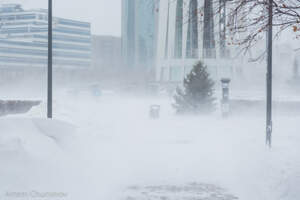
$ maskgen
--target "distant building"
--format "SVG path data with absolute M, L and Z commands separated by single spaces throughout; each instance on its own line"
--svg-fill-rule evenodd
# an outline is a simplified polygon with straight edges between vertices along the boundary
M 158 17 L 158 11 L 159 0 L 122 0 L 122 54 L 125 67 L 140 70 L 144 70 L 149 71 L 155 68 L 155 63 L 156 49 L 157 39 Z
M 0 22 L 1 26 L 0 33 L 0 70 L 5 69 L 14 69 L 18 70 L 31 69 L 46 69 L 47 64 L 48 30 L 48 21 L 47 10 L 37 9 L 39 10 L 24 10 L 21 5 L 15 4 L 5 4 L 0 7 Z M 91 23 L 55 17 L 53 19 L 53 59 L 54 69 L 60 68 L 65 69 L 83 69 L 91 67 Z
M 204 61 L 208 66 L 211 75 L 216 76 L 221 74 L 218 70 L 216 59 L 224 59 L 221 65 L 227 65 L 225 60 L 229 55 L 229 49 L 226 45 L 226 26 L 225 28 L 226 22 L 225 2 L 227 1 L 220 0 L 223 6 L 220 7 L 220 11 L 217 17 L 214 16 L 214 10 L 220 4 L 210 0 L 165 0 L 160 2 L 159 7 L 159 21 L 156 64 L 156 80 L 163 82 L 181 82 L 184 78 L 186 74 L 190 72 L 194 64 L 200 60 Z
M 135 57 L 136 59 L 135 51 L 136 53 L 135 47 L 136 49 L 135 42 L 136 42 L 135 35 L 135 29 L 136 25 L 135 20 L 135 0 L 123 0 L 122 3 L 122 53 L 124 64 L 128 67 L 133 67 L 135 63 Z
M 99 71 L 102 72 L 111 72 L 115 70 L 120 66 L 122 58 L 121 55 L 121 38 L 112 36 L 105 36 L 93 35 L 92 38 L 92 65 L 94 69 Z

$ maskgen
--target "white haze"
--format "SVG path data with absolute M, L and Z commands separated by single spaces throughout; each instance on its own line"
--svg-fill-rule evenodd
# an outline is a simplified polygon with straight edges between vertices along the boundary
M 35 98 L 40 98 L 44 100 L 43 104 L 35 108 L 29 113 L 0 119 L 1 133 L 0 142 L 1 146 L 0 151 L 0 199 L 13 199 L 7 196 L 6 192 L 28 192 L 32 191 L 47 192 L 63 192 L 68 195 L 64 199 L 76 200 L 85 199 L 111 199 L 118 200 L 126 199 L 126 188 L 135 185 L 145 186 L 150 185 L 182 185 L 193 182 L 213 184 L 224 188 L 230 193 L 244 200 L 293 200 L 299 198 L 300 169 L 299 148 L 300 137 L 298 133 L 300 116 L 292 116 L 275 114 L 273 146 L 271 150 L 265 147 L 265 123 L 264 114 L 238 113 L 226 120 L 221 118 L 219 111 L 209 116 L 181 117 L 175 115 L 171 105 L 171 98 L 163 95 L 154 97 L 127 95 L 109 91 L 104 92 L 102 97 L 95 97 L 87 90 L 76 90 L 55 85 L 54 108 L 54 121 L 45 120 L 46 108 L 44 96 L 36 93 Z M 162 106 L 161 118 L 157 120 L 152 120 L 148 118 L 149 105 L 158 104 Z M 1 95 L 9 94 L 7 90 L 2 88 Z M 19 98 L 27 93 L 19 90 Z M 18 98 L 16 92 L 13 98 Z
M 296 200 L 300 198 L 299 186 L 300 182 L 300 141 L 299 128 L 300 112 L 296 114 L 274 112 L 274 121 L 273 146 L 271 150 L 265 146 L 265 114 L 263 109 L 259 114 L 252 111 L 237 113 L 227 119 L 221 119 L 220 108 L 210 116 L 176 116 L 171 106 L 172 98 L 163 94 L 156 96 L 139 95 L 120 92 L 118 87 L 110 85 L 101 80 L 78 79 L 70 83 L 59 83 L 55 78 L 54 91 L 54 120 L 46 120 L 46 73 L 38 80 L 29 77 L 24 80 L 11 80 L 0 85 L 0 99 L 39 99 L 43 103 L 28 113 L 0 118 L 0 200 L 17 200 L 6 195 L 10 192 L 62 192 L 68 195 L 61 200 L 121 200 L 126 199 L 126 189 L 131 186 L 182 185 L 193 182 L 213 184 L 221 187 L 242 200 Z M 95 1 L 56 1 L 56 11 L 59 16 L 92 21 L 97 29 L 93 29 L 94 33 L 119 35 L 119 19 L 115 21 L 116 15 L 110 19 L 112 26 L 106 22 L 115 1 L 107 0 L 94 6 Z M 289 36 L 285 36 L 275 44 L 274 71 L 274 99 L 283 101 L 300 100 L 297 86 L 291 86 L 289 82 L 292 78 L 292 66 L 298 41 L 294 40 Z M 243 67 L 243 74 L 235 73 L 230 88 L 230 98 L 265 100 L 265 80 L 266 66 L 265 61 L 249 63 L 247 58 L 236 61 L 236 67 Z M 152 121 L 148 116 L 149 107 L 152 103 L 161 105 L 161 119 Z M 105 85 L 102 97 L 94 97 L 88 86 L 95 81 Z M 26 7 L 46 7 L 46 2 L 26 0 Z M 217 83 L 216 90 L 219 104 L 221 89 Z M 102 14 L 106 24 L 102 26 Z M 281 54 L 280 48 L 286 49 Z M 100 9 L 100 5 L 108 6 Z M 237 68 L 233 68 L 233 72 L 237 72 Z

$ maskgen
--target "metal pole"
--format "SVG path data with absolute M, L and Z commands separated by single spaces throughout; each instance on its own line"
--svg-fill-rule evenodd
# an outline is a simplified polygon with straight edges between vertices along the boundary
M 219 18 L 219 28 L 220 34 L 219 32 L 220 40 L 220 56 L 221 58 L 225 58 L 226 56 L 226 0 L 219 0 L 220 13 Z
M 269 7 L 268 11 L 269 15 L 268 24 L 268 33 L 267 42 L 268 40 L 267 47 L 268 56 L 267 61 L 267 99 L 266 128 L 266 144 L 270 147 L 271 147 L 272 141 L 272 39 L 273 35 L 272 31 L 273 17 L 273 0 L 269 0 Z
M 52 118 L 52 63 L 53 59 L 52 50 L 52 0 L 48 0 L 48 87 L 47 106 L 47 116 L 48 118 Z

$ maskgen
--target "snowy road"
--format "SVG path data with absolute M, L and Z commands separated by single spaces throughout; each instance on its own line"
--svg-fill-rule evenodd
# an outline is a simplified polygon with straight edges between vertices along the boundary
M 56 119 L 62 120 L 75 125 L 74 129 L 63 125 L 57 126 L 57 122 L 29 121 L 17 124 L 21 127 L 14 127 L 15 117 L 4 120 L 0 118 L 0 123 L 6 124 L 0 143 L 8 148 L 0 149 L 1 164 L 0 169 L 0 198 L 5 200 L 10 198 L 6 196 L 6 192 L 18 191 L 23 192 L 34 190 L 64 192 L 68 194 L 64 199 L 76 200 L 87 199 L 105 199 L 122 200 L 132 194 L 137 195 L 143 195 L 140 199 L 155 199 L 159 196 L 163 199 L 173 199 L 171 189 L 176 188 L 176 199 L 210 199 L 214 200 L 236 198 L 243 200 L 294 200 L 300 197 L 298 186 L 300 182 L 300 151 L 299 118 L 284 116 L 275 116 L 274 123 L 274 144 L 272 150 L 267 149 L 264 144 L 264 116 L 239 116 L 225 120 L 220 119 L 218 114 L 207 117 L 179 117 L 175 116 L 170 106 L 169 99 L 150 99 L 112 96 L 98 99 L 60 97 L 55 103 L 54 115 Z M 151 104 L 162 104 L 161 120 L 153 120 L 148 119 L 148 110 Z M 42 106 L 25 116 L 20 116 L 21 121 L 26 117 L 43 117 L 45 113 Z M 182 188 L 188 188 L 189 183 L 199 183 L 193 191 L 189 188 L 186 194 Z M 136 186 L 140 190 L 127 190 L 132 186 Z M 15 132 L 12 138 L 3 136 Z M 228 195 L 223 198 L 215 195 Z M 146 192 L 152 197 L 145 196 Z M 205 189 L 210 186 L 210 191 Z M 26 137 L 22 136 L 26 132 Z

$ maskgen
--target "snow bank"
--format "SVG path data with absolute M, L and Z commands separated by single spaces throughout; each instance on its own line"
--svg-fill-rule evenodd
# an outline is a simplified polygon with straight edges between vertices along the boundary
M 64 177 L 71 167 L 69 150 L 76 139 L 76 128 L 72 125 L 63 121 L 38 118 L 25 118 L 23 114 L 19 117 L 7 118 L 0 118 L 0 125 L 1 129 L 0 136 L 0 186 L 0 199 L 14 199 L 18 198 L 37 199 L 32 195 L 43 195 L 47 192 L 54 192 L 63 193 Z M 28 193 L 28 196 L 15 196 L 21 193 L 23 195 Z M 73 176 L 68 174 L 69 178 Z
M 41 157 L 48 156 L 54 153 L 59 153 L 61 148 L 66 141 L 75 131 L 75 127 L 67 123 L 61 121 L 55 120 L 40 119 L 36 118 L 31 119 L 27 118 L 1 118 L 0 121 L 1 132 L 0 137 L 0 154 L 2 155 L 8 152 L 17 154 L 21 154 L 25 153 L 30 156 L 39 156 Z

